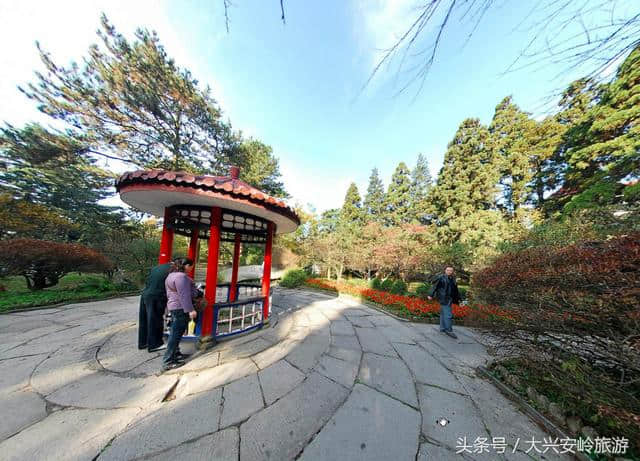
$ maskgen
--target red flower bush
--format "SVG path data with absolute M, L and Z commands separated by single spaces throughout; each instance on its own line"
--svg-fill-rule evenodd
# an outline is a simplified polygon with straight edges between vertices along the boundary
M 336 292 L 340 292 L 354 295 L 381 305 L 405 310 L 412 315 L 420 317 L 431 317 L 439 315 L 440 309 L 440 304 L 436 301 L 430 301 L 415 297 L 393 294 L 383 291 L 367 288 L 359 287 L 346 283 L 323 279 L 309 279 L 305 282 L 310 286 Z M 485 317 L 493 315 L 498 316 L 507 316 L 508 314 L 496 306 L 488 306 L 476 305 L 472 306 L 454 304 L 452 308 L 453 317 L 458 319 L 474 317 Z

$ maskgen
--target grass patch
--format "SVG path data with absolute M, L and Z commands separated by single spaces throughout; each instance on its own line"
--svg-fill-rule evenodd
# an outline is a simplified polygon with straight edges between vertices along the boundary
M 115 284 L 102 275 L 96 274 L 83 274 L 74 273 L 65 275 L 56 286 L 37 291 L 32 291 L 27 288 L 26 281 L 21 277 L 8 277 L 1 280 L 0 284 L 7 290 L 0 292 L 0 312 L 5 312 L 10 310 L 50 305 L 59 303 L 108 298 L 119 294 L 131 292 L 135 288 L 128 285 L 121 285 Z

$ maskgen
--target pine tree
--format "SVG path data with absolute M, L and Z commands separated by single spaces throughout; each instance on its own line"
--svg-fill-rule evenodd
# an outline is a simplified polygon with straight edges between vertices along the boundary
M 469 218 L 475 213 L 482 211 L 497 211 L 497 184 L 500 177 L 500 173 L 493 156 L 492 149 L 488 146 L 489 134 L 488 129 L 477 119 L 465 119 L 458 129 L 446 152 L 443 166 L 438 177 L 437 184 L 432 190 L 431 199 L 441 231 L 441 235 L 450 241 L 457 241 L 464 232 L 466 225 L 470 224 Z
M 0 157 L 5 165 L 0 171 L 0 191 L 9 195 L 13 200 L 26 202 L 46 208 L 73 223 L 73 232 L 69 232 L 69 239 L 95 242 L 100 240 L 107 229 L 120 225 L 122 218 L 122 210 L 116 207 L 109 207 L 98 203 L 104 199 L 112 196 L 113 175 L 99 167 L 95 159 L 81 155 L 87 147 L 67 135 L 48 131 L 38 125 L 29 125 L 21 131 L 9 126 L 0 130 Z
M 411 171 L 411 186 L 410 188 L 412 221 L 421 224 L 428 224 L 430 216 L 430 205 L 428 201 L 428 195 L 433 183 L 426 158 L 419 153 L 415 168 Z
M 246 160 L 256 160 L 265 169 L 253 175 L 252 186 L 266 186 L 266 191 L 279 196 L 286 196 L 281 184 L 277 163 L 268 147 L 256 149 L 252 139 L 243 143 L 242 134 L 234 132 L 229 122 L 224 121 L 222 112 L 209 87 L 202 88 L 189 70 L 180 67 L 168 55 L 155 32 L 139 29 L 131 42 L 119 33 L 103 14 L 98 34 L 101 43 L 92 45 L 81 66 L 75 62 L 66 67 L 59 65 L 37 44 L 46 72 L 36 74 L 36 81 L 21 89 L 26 96 L 35 101 L 42 112 L 67 124 L 67 134 L 88 147 L 86 154 L 115 158 L 143 168 L 162 168 L 220 175 L 227 174 L 231 164 L 248 171 L 253 167 Z
M 371 173 L 367 191 L 363 204 L 363 210 L 367 221 L 382 222 L 384 211 L 384 201 L 385 195 L 384 190 L 384 186 L 380 178 L 377 168 L 374 168 Z
M 565 154 L 567 169 L 565 175 L 565 187 L 576 192 L 565 206 L 565 211 L 619 202 L 624 198 L 622 180 L 640 176 L 640 84 L 640 45 L 627 58 L 618 69 L 615 79 L 610 83 L 598 87 L 587 96 L 594 96 L 583 116 L 578 119 L 567 133 L 568 147 Z
M 511 97 L 506 97 L 497 106 L 491 123 L 489 127 L 490 141 L 490 147 L 493 151 L 494 159 L 500 170 L 500 183 L 503 193 L 503 200 L 501 205 L 509 214 L 514 215 L 528 200 L 531 194 L 531 182 L 533 178 L 533 171 L 531 159 L 531 137 L 535 122 L 513 102 Z
M 397 226 L 411 221 L 411 197 L 410 193 L 411 185 L 410 171 L 405 163 L 401 161 L 398 165 L 392 176 L 385 199 L 385 224 L 393 226 Z
M 348 188 L 340 214 L 340 219 L 343 224 L 361 224 L 362 220 L 362 214 L 361 200 L 358 189 L 355 183 L 352 182 Z

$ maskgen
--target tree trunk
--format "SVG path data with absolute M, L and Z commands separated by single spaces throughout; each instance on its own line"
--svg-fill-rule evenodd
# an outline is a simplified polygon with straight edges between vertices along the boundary
M 342 280 L 342 275 L 344 270 L 344 266 L 345 265 L 341 264 L 337 272 L 337 280 L 340 281 Z

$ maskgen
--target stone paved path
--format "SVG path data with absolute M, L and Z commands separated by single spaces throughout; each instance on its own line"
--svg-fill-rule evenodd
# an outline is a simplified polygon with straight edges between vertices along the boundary
M 160 355 L 136 350 L 137 297 L 124 298 L 0 316 L 0 460 L 129 460 L 133 459 L 328 460 L 570 459 L 549 452 L 544 456 L 509 448 L 507 453 L 455 454 L 458 438 L 466 436 L 470 444 L 478 437 L 505 437 L 507 441 L 541 439 L 548 436 L 486 381 L 475 376 L 473 368 L 489 358 L 476 333 L 458 327 L 458 341 L 440 334 L 433 325 L 403 323 L 352 300 L 297 290 L 276 290 L 271 327 L 217 345 L 213 350 L 193 357 L 185 367 L 159 375 Z M 443 418 L 449 421 L 444 427 L 435 422 Z

